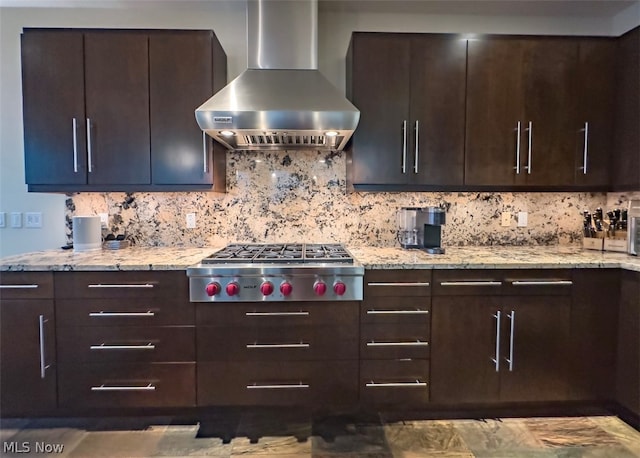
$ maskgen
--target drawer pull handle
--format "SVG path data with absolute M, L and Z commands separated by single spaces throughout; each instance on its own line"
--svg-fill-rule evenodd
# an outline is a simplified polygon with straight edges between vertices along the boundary
M 429 282 L 368 282 L 367 284 L 368 286 L 379 287 L 423 287 L 431 285 Z
M 39 287 L 39 285 L 37 284 L 18 284 L 16 285 L 0 285 L 0 289 L 35 289 Z
M 374 342 L 376 341 L 367 342 L 367 346 L 375 347 L 394 346 L 427 346 L 430 344 L 424 341 L 416 340 L 417 341 L 405 342 Z
M 366 383 L 365 387 L 408 387 L 412 388 L 419 387 L 426 387 L 428 383 L 417 380 L 414 382 L 394 382 L 384 383 L 372 381 L 368 383 Z
M 155 316 L 155 312 L 150 311 L 144 312 L 107 312 L 102 311 L 98 312 L 90 312 L 89 315 L 91 317 L 151 317 Z
M 555 281 L 539 280 L 541 281 L 533 280 L 528 280 L 526 281 L 513 281 L 510 283 L 514 286 L 554 286 L 571 285 L 574 283 L 569 280 L 559 280 Z
M 154 284 L 147 283 L 143 284 L 89 284 L 87 288 L 154 288 L 155 286 Z
M 275 348 L 309 348 L 311 344 L 301 342 L 299 343 L 277 344 L 260 344 L 256 343 L 252 344 L 247 344 L 245 348 L 250 349 Z
M 269 384 L 265 385 L 256 383 L 246 386 L 247 389 L 308 389 L 310 385 L 302 382 L 300 382 L 296 384 Z
M 418 309 L 414 310 L 367 310 L 367 314 L 370 315 L 422 315 L 429 314 L 429 310 L 423 310 Z
M 501 286 L 503 282 L 499 281 L 448 281 L 446 282 L 441 282 L 440 285 L 443 286 Z
M 92 350 L 155 350 L 155 345 L 151 343 L 144 345 L 111 345 L 103 343 L 99 345 L 91 345 L 90 348 Z
M 46 371 L 51 365 L 46 365 L 45 358 L 45 336 L 44 323 L 48 321 L 44 317 L 44 315 L 39 315 L 39 347 L 40 357 L 39 361 L 40 365 L 40 373 L 41 379 L 44 379 L 46 375 Z
M 107 385 L 93 386 L 91 387 L 91 391 L 107 392 L 108 391 L 155 391 L 156 387 L 150 383 L 145 386 L 105 386 Z
M 311 314 L 307 311 L 299 311 L 297 312 L 247 312 L 246 311 L 245 316 L 308 316 Z

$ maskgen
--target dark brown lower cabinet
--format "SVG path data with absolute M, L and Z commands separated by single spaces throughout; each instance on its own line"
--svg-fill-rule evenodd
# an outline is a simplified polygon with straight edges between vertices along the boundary
M 616 399 L 618 403 L 636 415 L 636 422 L 640 416 L 640 272 L 622 271 L 621 279 L 618 335 Z

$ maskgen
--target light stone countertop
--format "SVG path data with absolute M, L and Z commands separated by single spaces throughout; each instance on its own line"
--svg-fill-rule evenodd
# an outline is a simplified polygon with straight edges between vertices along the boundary
M 438 269 L 555 268 L 621 268 L 640 272 L 640 258 L 623 253 L 601 252 L 583 249 L 579 247 L 553 246 L 517 246 L 447 247 L 445 254 L 437 255 L 428 254 L 419 250 L 409 250 L 398 248 L 355 247 L 347 246 L 349 250 L 360 264 L 369 269 Z M 112 271 L 151 270 L 183 270 L 196 263 L 224 246 L 203 247 L 133 247 L 121 250 L 107 250 L 79 253 L 68 250 L 51 250 L 21 254 L 0 259 L 0 271 Z

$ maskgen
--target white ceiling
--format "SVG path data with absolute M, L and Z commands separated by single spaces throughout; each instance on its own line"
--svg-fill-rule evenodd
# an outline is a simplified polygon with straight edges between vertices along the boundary
M 523 16 L 578 17 L 590 17 L 610 19 L 625 9 L 640 2 L 640 0 L 319 0 L 319 11 L 352 12 L 435 14 L 508 16 L 513 15 Z M 208 4 L 216 2 L 246 2 L 246 0 L 46 0 L 0 0 L 0 7 L 88 8 L 152 8 L 156 9 L 182 7 L 204 7 Z

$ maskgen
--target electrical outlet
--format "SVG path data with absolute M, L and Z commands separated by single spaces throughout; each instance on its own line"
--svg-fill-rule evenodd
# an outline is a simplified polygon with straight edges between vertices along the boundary
M 100 216 L 101 224 L 102 227 L 107 227 L 108 225 L 108 213 L 98 213 L 98 216 Z
M 194 213 L 187 213 L 186 216 L 186 227 L 190 229 L 192 228 L 196 228 L 196 214 Z
M 28 228 L 41 228 L 42 226 L 42 213 L 40 212 L 26 212 L 25 215 L 25 227 Z
M 21 228 L 22 226 L 22 213 L 20 212 L 11 212 L 10 217 L 10 224 L 12 228 Z
M 504 227 L 509 227 L 511 223 L 511 212 L 502 212 L 501 217 L 501 226 Z
M 6 227 L 6 212 L 0 212 L 0 228 L 2 228 Z
M 520 227 L 526 227 L 528 223 L 528 213 L 526 212 L 518 212 L 517 226 Z

